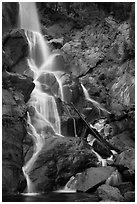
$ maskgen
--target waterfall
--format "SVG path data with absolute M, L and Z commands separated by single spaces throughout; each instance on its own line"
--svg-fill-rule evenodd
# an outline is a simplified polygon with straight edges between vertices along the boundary
M 44 145 L 46 135 L 55 136 L 61 136 L 60 120 L 54 95 L 63 99 L 63 95 L 62 86 L 58 76 L 52 70 L 53 61 L 55 56 L 50 54 L 49 48 L 44 38 L 41 33 L 40 24 L 37 12 L 36 5 L 34 2 L 20 2 L 19 5 L 20 5 L 19 20 L 20 23 L 19 28 L 24 29 L 28 41 L 29 47 L 29 52 L 28 63 L 29 67 L 33 73 L 33 77 L 35 85 L 33 92 L 31 93 L 31 97 L 28 103 L 29 110 L 27 119 L 28 121 L 28 133 L 32 138 L 34 143 L 34 147 L 33 154 L 31 158 L 23 167 L 24 176 L 26 177 L 27 185 L 27 193 L 33 193 L 36 191 L 35 187 L 31 181 L 29 175 L 33 166 L 34 162 L 36 161 L 38 156 Z M 46 76 L 44 75 L 48 73 L 52 74 L 50 75 L 55 78 L 59 88 L 59 92 L 53 94 L 52 91 L 50 93 L 46 92 L 47 88 L 52 88 L 47 86 L 46 81 L 42 82 L 39 80 L 41 76 Z M 45 88 L 43 92 L 42 86 Z
M 86 100 L 90 101 L 99 111 L 100 114 L 100 111 L 106 112 L 107 114 L 111 114 L 109 111 L 104 108 L 96 101 L 90 97 L 88 92 L 84 85 L 82 83 L 81 86 L 83 90 L 84 95 Z

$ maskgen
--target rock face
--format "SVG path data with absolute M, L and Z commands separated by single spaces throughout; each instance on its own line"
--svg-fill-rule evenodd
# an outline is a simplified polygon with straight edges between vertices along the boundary
M 16 27 L 18 22 L 19 7 L 19 3 L 16 2 L 12 3 L 14 2 L 9 3 L 11 2 L 3 2 L 2 5 L 2 31 L 3 33 L 11 29 Z
M 76 178 L 77 182 L 75 188 L 76 186 L 76 190 L 84 192 L 91 190 L 93 189 L 91 188 L 95 188 L 98 185 L 104 182 L 105 182 L 105 181 L 112 173 L 115 169 L 116 168 L 105 166 L 107 167 L 96 167 L 98 168 L 92 167 L 90 168 L 83 172 L 83 173 L 76 175 Z
M 24 125 L 25 125 L 25 121 L 23 122 L 26 111 L 26 106 L 23 100 L 23 95 L 15 91 L 13 96 L 13 92 L 9 90 L 3 89 L 3 98 L 2 127 L 3 125 L 2 134 L 3 132 L 2 142 L 3 152 L 2 150 L 3 170 L 3 192 L 6 193 L 13 193 L 17 192 L 18 187 L 22 172 L 23 160 L 23 149 L 22 147 L 23 139 L 26 133 Z
M 55 190 L 61 188 L 63 188 L 72 175 L 74 175 L 78 172 L 81 172 L 85 169 L 91 166 L 97 166 L 97 160 L 96 156 L 91 150 L 90 146 L 80 139 L 78 138 L 55 138 L 51 137 L 46 139 L 45 140 L 45 144 L 36 161 L 30 172 L 30 178 L 34 185 L 36 193 L 37 192 L 43 192 Z
M 4 75 L 3 73 L 3 79 L 2 102 L 2 134 L 3 132 L 2 142 L 3 152 L 2 150 L 3 172 L 3 192 L 6 193 L 14 193 L 18 191 L 19 184 L 21 177 L 23 173 L 22 170 L 23 162 L 23 140 L 26 134 L 26 127 L 25 129 L 26 124 L 25 120 L 26 116 L 27 107 L 25 103 L 29 99 L 31 91 L 33 90 L 34 86 L 34 85 L 31 80 L 26 77 L 22 77 L 18 75 L 14 75 L 6 74 L 6 71 Z M 24 88 L 24 82 L 26 86 Z
M 20 29 L 13 29 L 13 30 L 7 33 L 3 36 L 3 67 L 7 69 L 10 72 L 12 72 L 20 74 L 24 74 L 28 72 L 29 74 L 29 69 L 27 61 L 27 58 L 29 50 L 28 43 L 24 30 Z
M 26 115 L 27 107 L 26 103 L 29 99 L 31 93 L 34 88 L 34 85 L 31 78 L 26 76 L 21 75 L 25 71 L 21 71 L 19 65 L 17 71 L 13 70 L 13 66 L 14 67 L 22 60 L 24 60 L 27 55 L 28 51 L 28 46 L 24 31 L 20 30 L 13 30 L 3 36 L 3 61 L 2 84 L 3 88 L 2 93 L 2 134 L 3 132 L 2 141 L 2 149 L 3 147 L 2 156 L 3 180 L 2 185 L 3 189 L 3 193 L 17 193 L 20 187 L 20 182 L 23 176 L 22 167 L 24 162 L 23 153 L 23 141 L 26 134 Z M 27 69 L 24 65 L 23 70 Z
M 131 149 L 131 148 L 124 151 L 120 154 L 118 156 L 115 162 L 115 165 L 119 166 L 123 166 L 123 167 L 128 169 L 131 174 L 134 174 L 135 172 L 135 150 L 133 148 Z

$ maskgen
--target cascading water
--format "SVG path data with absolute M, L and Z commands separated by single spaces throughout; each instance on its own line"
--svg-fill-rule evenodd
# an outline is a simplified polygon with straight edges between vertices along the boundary
M 28 134 L 33 138 L 34 144 L 34 152 L 31 158 L 25 165 L 23 168 L 23 171 L 27 181 L 27 193 L 35 193 L 35 188 L 29 177 L 29 173 L 40 152 L 43 147 L 45 140 L 44 138 L 46 134 L 54 136 L 61 136 L 60 123 L 60 118 L 58 112 L 57 107 L 53 93 L 46 93 L 46 91 L 42 89 L 42 86 L 46 87 L 46 83 L 44 84 L 39 81 L 40 77 L 48 73 L 54 75 L 58 84 L 60 93 L 54 94 L 63 98 L 63 94 L 61 84 L 58 77 L 57 78 L 54 72 L 50 71 L 54 55 L 50 55 L 50 52 L 46 42 L 40 31 L 40 25 L 37 12 L 35 3 L 31 2 L 19 2 L 20 8 L 19 16 L 20 20 L 20 28 L 25 30 L 25 33 L 28 40 L 29 48 L 29 53 L 28 64 L 33 73 L 34 83 L 35 83 L 35 87 L 31 95 L 31 97 L 28 103 L 30 110 L 28 113 Z
M 83 90 L 84 95 L 86 100 L 90 101 L 98 110 L 100 114 L 100 111 L 102 111 L 108 114 L 112 114 L 110 112 L 101 106 L 98 102 L 93 99 L 90 98 L 92 97 L 90 97 L 88 92 L 86 88 L 85 88 L 83 84 L 81 84 L 81 86 Z

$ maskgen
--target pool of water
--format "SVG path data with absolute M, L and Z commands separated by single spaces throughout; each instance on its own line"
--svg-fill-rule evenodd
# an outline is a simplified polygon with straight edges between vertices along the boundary
M 2 202 L 97 202 L 98 200 L 98 199 L 95 195 L 84 193 L 63 193 L 53 192 L 55 193 L 40 194 L 36 194 L 32 195 L 26 194 L 6 195 L 3 195 L 2 200 Z

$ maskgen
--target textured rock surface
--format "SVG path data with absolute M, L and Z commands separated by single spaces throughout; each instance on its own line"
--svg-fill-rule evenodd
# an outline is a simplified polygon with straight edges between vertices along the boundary
M 135 149 L 131 148 L 133 149 L 129 148 L 131 149 L 128 149 L 124 151 L 120 154 L 118 156 L 115 162 L 115 165 L 120 166 L 122 166 L 128 169 L 131 174 L 134 174 L 135 172 Z
M 20 38 L 22 36 L 17 30 L 17 33 L 13 31 L 12 38 L 10 39 L 14 39 L 15 44 L 13 43 L 12 45 L 12 40 L 8 42 L 9 37 L 3 41 L 5 46 L 4 55 L 11 57 L 7 59 L 3 58 L 4 62 L 3 61 L 2 83 L 3 87 L 2 94 L 2 135 L 3 133 L 2 140 L 2 149 L 3 147 L 2 156 L 2 160 L 3 164 L 2 167 L 3 169 L 2 174 L 3 172 L 2 179 L 3 177 L 2 183 L 3 193 L 17 193 L 20 187 L 20 182 L 23 177 L 22 167 L 24 162 L 23 153 L 23 140 L 26 134 L 26 115 L 27 107 L 25 103 L 29 100 L 32 91 L 34 87 L 34 85 L 31 78 L 17 74 L 10 73 L 5 70 L 15 64 L 20 58 L 21 54 L 18 49 L 14 50 L 16 46 L 20 49 L 20 47 L 15 43 L 19 43 L 18 40 L 16 42 L 16 37 Z M 15 39 L 13 38 L 15 33 Z
M 124 201 L 124 198 L 121 194 L 118 188 L 110 186 L 103 184 L 105 185 L 100 186 L 97 190 L 98 195 L 100 199 L 104 201 L 109 200 L 120 202 Z
M 45 139 L 45 144 L 37 160 L 34 164 L 30 173 L 30 177 L 32 181 L 33 183 L 34 181 L 35 190 L 39 192 L 46 191 L 50 191 L 55 190 L 59 188 L 64 187 L 67 182 L 71 176 L 77 174 L 75 173 L 80 172 L 87 168 L 91 166 L 97 166 L 97 159 L 95 154 L 91 152 L 90 146 L 78 138 L 51 138 L 53 137 Z
M 4 33 L 13 28 L 15 28 L 16 25 L 17 27 L 18 20 L 19 4 L 16 2 L 15 2 L 11 4 L 10 4 L 7 2 L 3 2 L 2 5 L 2 32 Z
M 97 187 L 97 185 L 101 184 L 107 180 L 107 179 L 112 173 L 115 169 L 114 167 L 110 167 L 106 166 L 108 167 L 96 167 L 98 168 L 92 167 L 90 168 L 80 174 L 77 174 L 76 177 L 77 182 L 76 185 L 76 190 L 84 192 L 91 190 L 93 189 L 91 188 Z
M 3 96 L 2 123 L 2 134 L 3 132 L 2 142 L 3 152 L 2 150 L 3 172 L 3 178 L 2 182 L 3 186 L 3 192 L 6 193 L 12 193 L 17 192 L 22 172 L 23 160 L 23 149 L 22 145 L 23 143 L 23 139 L 26 133 L 25 128 L 25 123 L 24 118 L 26 111 L 26 106 L 23 100 L 23 95 L 17 92 L 13 92 L 5 89 L 3 89 Z
M 15 72 L 20 74 L 24 74 L 29 71 L 28 68 L 27 60 L 26 58 L 28 55 L 29 48 L 28 47 L 28 43 L 24 30 L 20 29 L 13 29 L 13 30 L 7 33 L 3 36 L 3 54 L 5 55 L 5 59 L 3 62 L 3 66 L 5 66 L 9 72 Z

